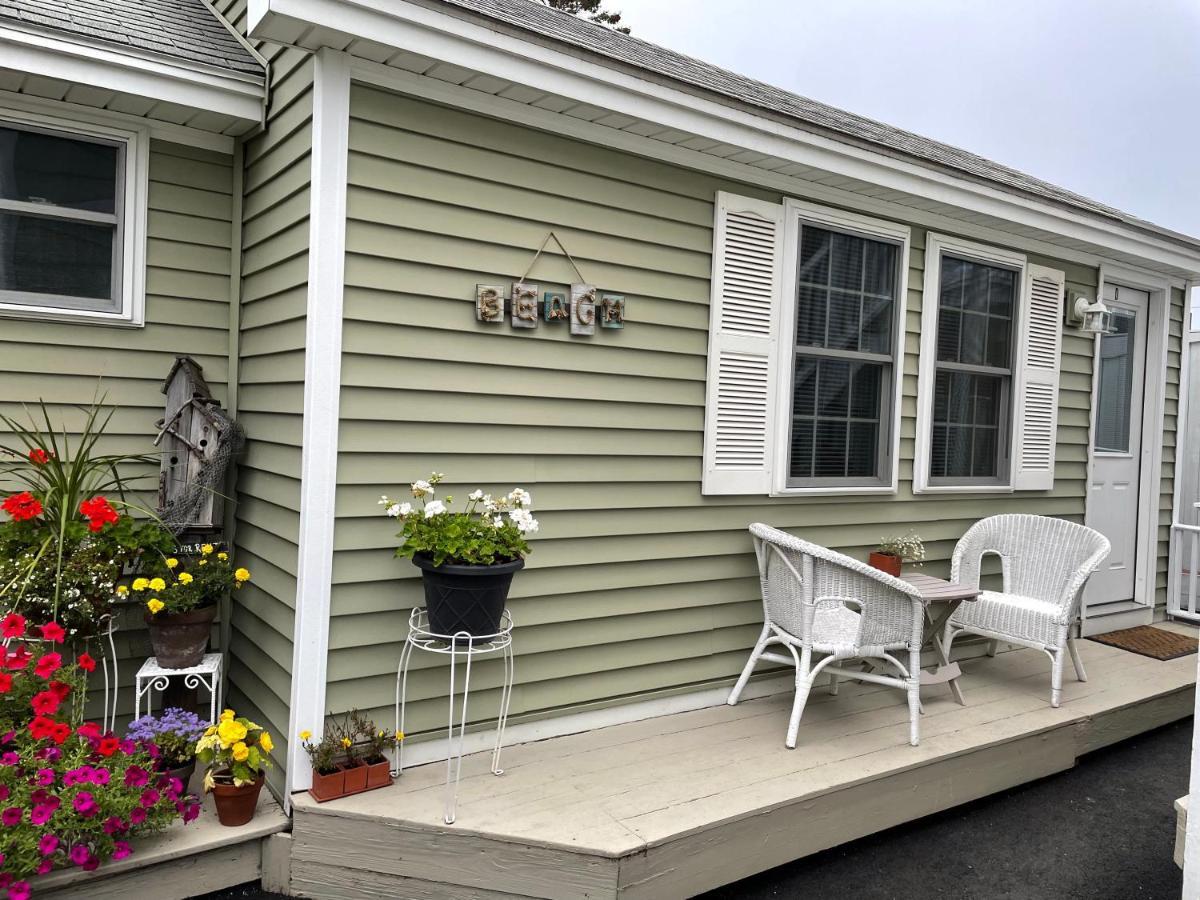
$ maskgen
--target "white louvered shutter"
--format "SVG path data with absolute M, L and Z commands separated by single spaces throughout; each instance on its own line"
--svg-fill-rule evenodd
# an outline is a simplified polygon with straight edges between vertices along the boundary
M 1057 426 L 1058 391 L 1061 362 L 1062 322 L 1065 276 L 1061 271 L 1030 264 L 1026 274 L 1025 301 L 1020 329 L 1016 376 L 1015 448 L 1013 486 L 1015 490 L 1049 490 L 1053 488 Z
M 774 429 L 776 351 L 782 276 L 783 238 L 783 205 L 719 192 L 716 203 L 702 490 L 706 494 L 768 494 L 771 489 L 771 465 Z

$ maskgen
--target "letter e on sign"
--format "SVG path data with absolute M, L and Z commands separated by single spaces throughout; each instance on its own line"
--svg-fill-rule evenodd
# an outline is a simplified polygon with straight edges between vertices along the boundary
M 517 282 L 512 284 L 512 297 L 511 325 L 515 328 L 536 328 L 538 320 L 537 302 L 539 289 L 537 285 Z

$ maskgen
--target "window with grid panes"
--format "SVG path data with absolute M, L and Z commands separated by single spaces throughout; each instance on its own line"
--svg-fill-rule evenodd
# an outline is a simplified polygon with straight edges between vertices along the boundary
M 899 254 L 897 244 L 802 224 L 798 257 L 795 350 L 790 431 L 788 486 L 875 485 L 888 480 L 894 360 Z
M 1014 270 L 945 254 L 941 259 L 936 342 L 936 376 L 933 402 L 930 483 L 959 484 L 1000 482 L 1007 478 L 1014 336 L 1018 277 Z

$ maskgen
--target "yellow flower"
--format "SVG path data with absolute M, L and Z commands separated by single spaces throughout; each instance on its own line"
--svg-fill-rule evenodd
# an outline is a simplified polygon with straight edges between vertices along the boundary
M 240 583 L 250 580 L 251 574 L 245 567 L 241 568 L 238 568 L 234 573 L 235 580 Z
M 178 575 L 178 581 L 182 584 L 186 585 L 191 583 L 193 580 L 193 576 L 189 573 L 183 572 Z
M 205 731 L 205 736 L 210 736 L 216 734 L 217 730 L 217 726 L 213 725 L 209 725 Z
M 228 553 L 222 551 L 217 554 L 218 560 L 223 561 L 228 561 Z
M 178 565 L 178 559 L 174 558 L 168 558 L 165 562 L 166 566 L 170 569 L 175 569 Z
M 351 748 L 352 742 L 348 737 L 344 737 L 341 739 L 341 743 L 344 748 Z
M 404 732 L 397 730 L 395 736 L 397 741 L 403 741 L 405 738 Z
M 149 580 L 144 577 L 137 577 L 132 584 L 132 589 L 139 592 L 145 590 L 149 585 Z
M 228 708 L 223 710 L 221 714 L 220 718 L 222 722 L 227 721 L 234 719 L 236 715 L 234 710 Z
M 300 739 L 303 741 L 308 741 L 312 736 L 312 731 L 305 729 L 307 730 L 302 730 L 299 734 Z
M 149 581 L 148 585 L 151 590 L 156 591 L 162 591 L 166 589 L 166 583 L 162 578 L 156 577 Z
M 197 562 L 199 566 L 204 566 L 209 562 L 205 559 L 201 559 Z
M 222 721 L 218 727 L 218 735 L 221 741 L 223 747 L 228 747 L 245 739 L 247 735 L 247 730 L 245 726 L 232 719 Z
M 245 761 L 249 755 L 249 749 L 245 743 L 241 741 L 233 743 L 232 752 L 233 760 L 240 762 Z
M 272 738 L 268 732 L 264 731 L 259 735 L 259 746 L 268 753 L 272 751 L 274 747 Z
M 156 614 L 164 608 L 165 604 L 157 598 L 151 598 L 147 603 L 148 608 L 152 614 Z
M 211 555 L 213 553 L 214 549 L 213 545 L 209 544 L 204 544 L 201 548 L 201 553 L 205 556 Z
M 207 792 L 211 792 L 215 787 L 215 780 L 212 771 L 210 770 L 205 772 L 203 783 L 204 790 Z
M 125 585 L 119 585 L 116 589 L 116 593 L 121 597 L 125 597 L 129 592 L 129 587 Z

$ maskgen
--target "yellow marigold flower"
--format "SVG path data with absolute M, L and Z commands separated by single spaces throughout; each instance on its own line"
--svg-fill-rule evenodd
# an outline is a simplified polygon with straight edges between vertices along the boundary
M 155 577 L 149 581 L 148 585 L 151 590 L 156 591 L 162 591 L 166 589 L 166 583 L 161 577 Z
M 247 730 L 245 726 L 232 719 L 227 720 L 223 720 L 218 727 L 218 735 L 221 741 L 223 747 L 228 747 L 238 742 L 244 741 L 247 735 Z
M 156 614 L 164 608 L 165 604 L 157 598 L 151 598 L 147 603 L 148 608 L 152 614 Z
M 178 559 L 174 558 L 168 558 L 165 562 L 166 566 L 170 569 L 176 568 L 179 564 Z
M 116 592 L 119 596 L 124 597 L 129 593 L 129 587 L 125 585 L 120 585 L 116 587 Z
M 344 737 L 341 739 L 341 743 L 344 748 L 350 748 L 352 744 L 351 740 L 347 737 Z
M 239 568 L 234 572 L 234 577 L 237 582 L 245 582 L 250 580 L 251 574 L 245 567 Z
M 201 553 L 205 556 L 211 555 L 213 553 L 214 549 L 213 545 L 209 544 L 204 544 L 201 548 Z
M 179 574 L 178 579 L 179 583 L 186 585 L 191 583 L 193 580 L 193 576 L 189 573 L 183 572 Z
M 305 729 L 307 730 L 302 730 L 299 734 L 300 739 L 303 741 L 308 741 L 312 736 L 312 731 Z
M 228 553 L 222 551 L 217 554 L 218 560 L 223 561 L 228 561 Z
M 273 741 L 269 733 L 264 731 L 260 734 L 259 741 L 259 746 L 268 753 L 272 751 L 274 747 Z
M 234 719 L 236 714 L 235 714 L 234 710 L 228 708 L 223 710 L 220 717 L 221 721 L 228 721 Z
M 144 590 L 148 587 L 150 583 L 148 579 L 144 577 L 137 577 L 132 584 L 132 589 L 139 592 Z
M 232 756 L 235 761 L 242 762 L 248 758 L 249 754 L 249 749 L 244 742 L 238 741 L 233 744 L 232 751 Z
M 198 566 L 202 566 L 206 565 L 208 561 L 205 559 L 200 559 L 198 562 Z

